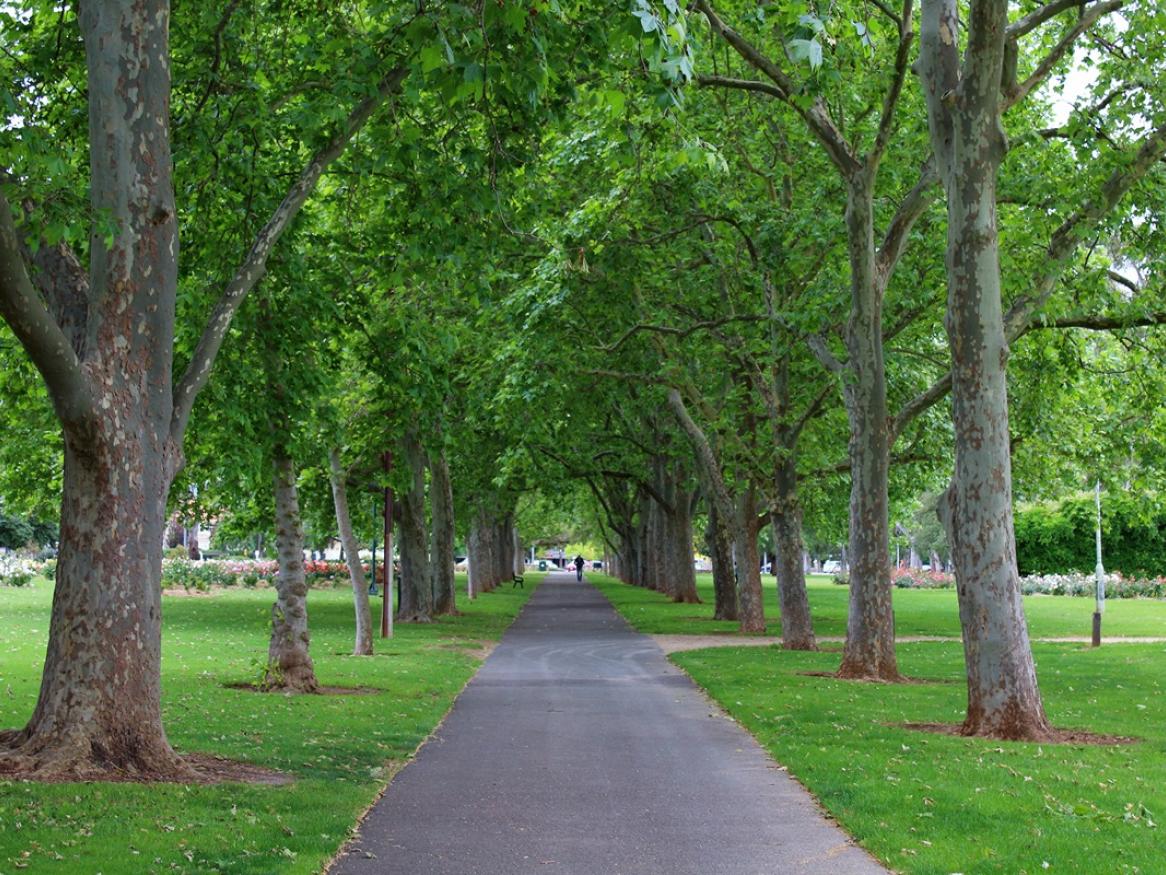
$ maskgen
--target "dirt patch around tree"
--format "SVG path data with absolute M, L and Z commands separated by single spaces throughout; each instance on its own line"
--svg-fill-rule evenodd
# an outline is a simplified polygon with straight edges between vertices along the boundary
M 796 673 L 801 676 L 820 678 L 850 682 L 889 685 L 920 685 L 953 684 L 958 682 L 951 679 L 925 678 L 902 676 L 892 680 L 872 677 L 843 677 L 834 672 L 820 672 L 809 671 Z
M 56 771 L 37 762 L 36 757 L 22 758 L 18 752 L 10 758 L 5 758 L 0 747 L 0 779 L 7 781 L 47 784 L 70 783 L 114 783 L 206 785 L 226 783 L 238 783 L 268 786 L 284 786 L 294 782 L 294 776 L 274 769 L 208 754 L 192 753 L 178 756 L 182 767 L 172 774 L 107 767 L 94 763 L 82 767 L 68 768 Z
M 458 652 L 476 659 L 483 661 L 490 655 L 497 645 L 496 641 L 474 640 L 462 642 L 450 642 L 431 645 L 428 649 L 437 649 Z
M 183 760 L 206 778 L 195 783 L 210 784 L 233 782 L 274 786 L 283 786 L 294 782 L 294 777 L 286 773 L 277 770 L 206 754 L 188 754 L 183 756 Z
M 360 695 L 375 695 L 386 691 L 380 688 L 364 686 L 336 686 L 320 685 L 312 692 L 276 687 L 266 687 L 260 684 L 241 682 L 222 684 L 225 688 L 247 692 L 257 693 L 280 694 L 288 696 L 303 695 L 333 695 L 337 696 Z
M 734 633 L 724 633 L 722 634 L 690 635 L 684 634 L 655 634 L 650 636 L 666 654 L 706 648 L 748 646 L 781 646 L 781 638 L 776 636 L 741 636 Z
M 1050 744 L 1084 745 L 1105 746 L 1139 744 L 1141 738 L 1095 733 L 1083 730 L 1052 728 L 1048 738 L 1042 739 L 1037 743 Z M 979 738 L 988 738 L 984 736 L 968 736 L 964 734 L 962 724 L 932 723 L 913 723 L 889 724 L 884 725 L 917 731 L 958 737 Z

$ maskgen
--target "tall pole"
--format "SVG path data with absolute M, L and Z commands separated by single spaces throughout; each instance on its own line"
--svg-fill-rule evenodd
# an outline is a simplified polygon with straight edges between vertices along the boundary
M 1096 565 L 1095 569 L 1096 579 L 1096 596 L 1095 611 L 1093 615 L 1092 646 L 1097 647 L 1101 645 L 1101 624 L 1105 603 L 1105 585 L 1104 570 L 1102 558 L 1101 504 L 1100 483 L 1098 479 L 1095 486 L 1096 508 Z
M 394 570 L 392 556 L 392 527 L 394 494 L 390 486 L 385 485 L 383 498 L 384 508 L 383 528 L 385 575 L 385 588 L 382 603 L 381 638 L 393 638 L 393 620 Z M 386 451 L 382 458 L 384 471 L 387 478 L 392 466 L 392 452 Z
M 377 552 L 377 530 L 376 525 L 379 519 L 379 515 L 376 501 L 374 496 L 373 507 L 373 524 L 371 548 L 370 573 L 370 578 L 369 591 L 370 595 L 375 595 L 377 591 L 377 578 L 376 574 Z

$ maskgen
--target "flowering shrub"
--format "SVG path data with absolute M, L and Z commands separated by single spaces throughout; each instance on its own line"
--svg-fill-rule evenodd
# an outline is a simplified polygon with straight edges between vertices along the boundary
M 1074 573 L 1065 574 L 1029 575 L 1021 578 L 1022 592 L 1027 595 L 1036 594 L 1078 596 L 1091 597 L 1095 595 L 1096 579 L 1094 574 Z M 1107 598 L 1133 598 L 1140 597 L 1161 598 L 1166 597 L 1166 577 L 1146 578 L 1125 578 L 1119 573 L 1105 574 L 1105 593 Z
M 210 560 L 194 561 L 184 558 L 166 558 L 162 564 L 162 588 L 180 588 L 188 590 L 208 591 L 213 587 L 241 586 L 251 588 L 273 581 L 278 573 L 278 563 L 274 560 Z M 305 576 L 309 585 L 325 584 L 330 585 L 347 579 L 348 572 L 347 565 L 342 562 L 328 562 L 320 560 L 304 560 Z M 383 580 L 383 571 L 378 564 L 378 580 Z
M 949 573 L 931 570 L 927 571 L 898 566 L 891 569 L 891 581 L 897 588 L 918 589 L 949 589 L 955 586 L 954 576 Z

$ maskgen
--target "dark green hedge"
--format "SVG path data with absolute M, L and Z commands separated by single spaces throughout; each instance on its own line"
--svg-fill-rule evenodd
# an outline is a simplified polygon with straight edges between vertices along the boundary
M 1090 572 L 1095 568 L 1095 499 L 1091 493 L 1053 503 L 1030 506 L 1017 510 L 1015 517 L 1016 545 L 1020 574 L 1045 574 L 1075 571 Z M 1134 495 L 1127 493 L 1105 493 L 1102 497 L 1103 562 L 1107 571 L 1118 571 L 1128 576 L 1166 576 L 1166 510 L 1157 495 Z

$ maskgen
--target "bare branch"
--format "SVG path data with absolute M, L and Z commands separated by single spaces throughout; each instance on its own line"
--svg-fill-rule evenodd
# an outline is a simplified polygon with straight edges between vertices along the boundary
M 321 150 L 312 157 L 257 237 L 250 251 L 227 286 L 215 307 L 184 374 L 175 389 L 171 436 L 176 444 L 180 444 L 195 399 L 209 379 L 211 369 L 234 316 L 245 297 L 263 275 L 270 252 L 291 220 L 296 216 L 315 188 L 321 175 L 340 155 L 348 144 L 374 113 L 400 86 L 409 71 L 404 67 L 397 67 L 382 79 L 375 94 L 365 99 L 352 110 L 342 127 Z

